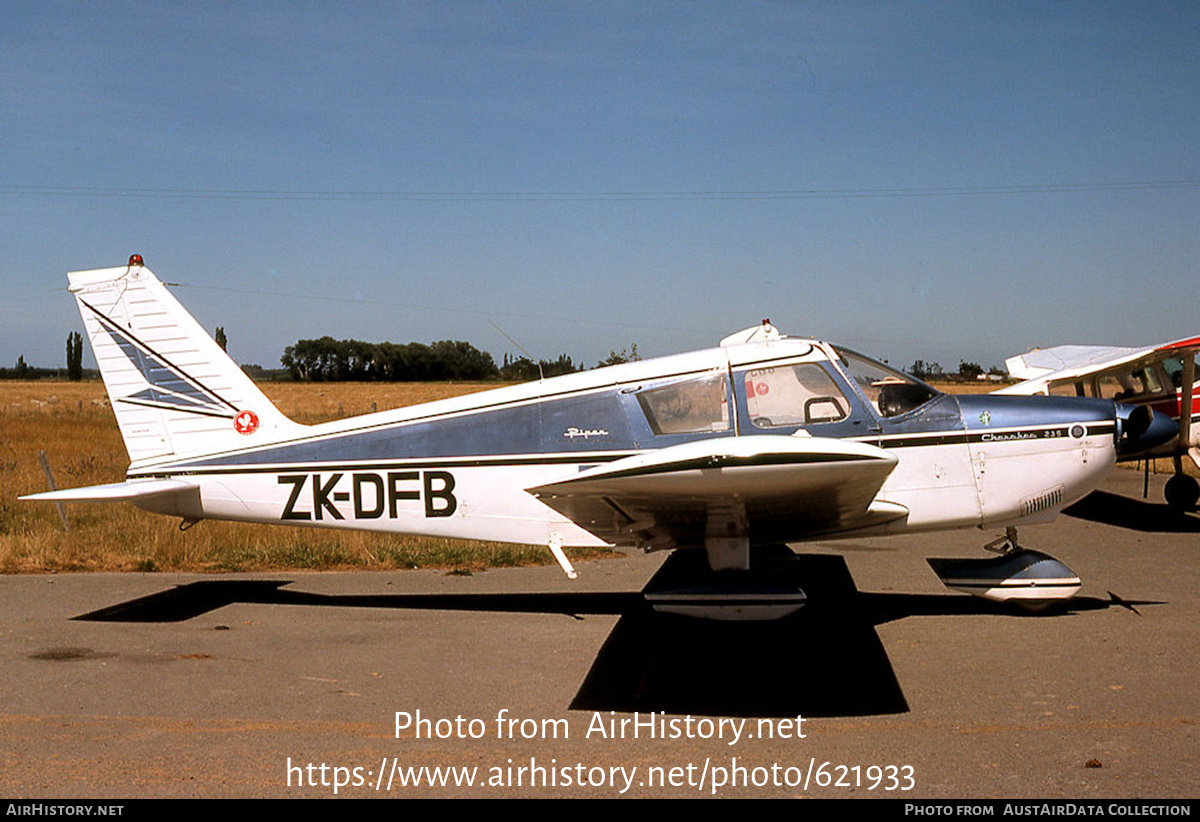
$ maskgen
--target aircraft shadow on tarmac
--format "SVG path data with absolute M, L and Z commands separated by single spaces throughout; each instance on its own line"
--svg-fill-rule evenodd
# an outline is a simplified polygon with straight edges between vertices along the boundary
M 170 622 L 186 620 L 234 603 L 561 614 L 581 618 L 591 615 L 615 615 L 619 618 L 570 705 L 574 709 L 742 716 L 862 716 L 907 712 L 907 703 L 875 627 L 908 616 L 1013 615 L 998 604 L 959 594 L 887 594 L 858 592 L 842 557 L 825 555 L 799 555 L 773 564 L 774 579 L 802 585 L 809 593 L 807 604 L 798 614 L 773 622 L 721 622 L 658 614 L 649 608 L 640 592 L 608 593 L 428 594 L 334 595 L 287 590 L 288 580 L 216 580 L 195 582 L 77 616 L 77 620 L 119 622 Z M 690 577 L 700 552 L 679 552 L 668 559 L 646 588 L 662 587 Z M 1113 596 L 1110 601 L 1078 596 L 1056 613 L 1071 613 L 1123 606 L 1135 611 L 1134 604 Z
M 1062 511 L 1063 515 L 1144 532 L 1159 533 L 1200 533 L 1200 516 L 1172 511 L 1166 504 L 1156 504 L 1103 491 L 1096 491 Z

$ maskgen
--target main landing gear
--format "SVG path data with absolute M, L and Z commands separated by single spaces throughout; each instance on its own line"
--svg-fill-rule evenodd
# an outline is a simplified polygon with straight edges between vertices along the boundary
M 985 549 L 1001 555 L 993 559 L 968 560 L 928 559 L 929 563 L 946 587 L 997 602 L 1011 603 L 1028 612 L 1038 612 L 1071 598 L 1080 590 L 1081 582 L 1077 575 L 1057 559 L 1040 552 L 1023 548 L 1019 545 L 1016 528 L 1009 526 L 1004 536 L 986 545 Z
M 1176 454 L 1173 458 L 1175 473 L 1167 482 L 1164 489 L 1164 495 L 1169 508 L 1174 512 L 1181 513 L 1193 510 L 1200 499 L 1200 485 L 1195 478 L 1183 473 L 1182 455 Z
M 702 551 L 677 551 L 642 591 L 645 599 L 655 612 L 722 621 L 772 621 L 797 613 L 807 602 L 806 593 L 796 584 L 795 555 L 784 546 L 765 546 L 750 552 L 747 545 L 748 568 L 744 569 L 730 568 L 714 571 Z

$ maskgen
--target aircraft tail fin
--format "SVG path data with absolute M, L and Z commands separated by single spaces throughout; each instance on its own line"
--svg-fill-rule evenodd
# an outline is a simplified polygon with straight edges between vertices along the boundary
M 127 266 L 69 273 L 70 291 L 74 294 L 132 464 L 130 469 L 149 466 L 166 460 L 256 445 L 290 436 L 302 428 L 282 414 L 205 331 L 143 263 L 139 255 L 132 256 Z

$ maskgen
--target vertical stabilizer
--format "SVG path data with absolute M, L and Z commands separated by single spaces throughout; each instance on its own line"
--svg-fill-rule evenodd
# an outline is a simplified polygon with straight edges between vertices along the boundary
M 132 463 L 131 468 L 146 467 L 165 460 L 258 445 L 290 436 L 302 428 L 280 413 L 135 254 L 128 266 L 68 273 L 68 277 Z

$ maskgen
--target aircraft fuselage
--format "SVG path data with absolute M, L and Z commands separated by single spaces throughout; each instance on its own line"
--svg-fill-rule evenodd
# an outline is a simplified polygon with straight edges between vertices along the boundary
M 849 520 L 827 513 L 850 502 L 815 499 L 822 494 L 853 496 L 852 483 L 799 492 L 826 520 L 807 518 L 802 510 L 749 518 L 749 542 L 788 541 L 852 534 L 1006 525 L 1045 520 L 1096 487 L 1115 462 L 1118 421 L 1112 401 L 941 394 L 913 380 L 902 384 L 871 361 L 816 341 L 784 338 L 638 362 L 308 427 L 289 438 L 214 454 L 172 455 L 134 461 L 128 479 L 182 478 L 199 486 L 197 495 L 135 500 L 143 508 L 193 519 L 210 518 L 574 546 L 614 542 L 654 547 L 682 547 L 677 540 L 657 546 L 634 525 L 605 531 L 603 540 L 530 492 L 636 456 L 693 443 L 740 441 L 739 448 L 804 441 L 860 443 L 894 459 L 872 502 L 877 516 Z M 722 464 L 710 461 L 675 465 L 635 494 L 673 493 L 687 497 L 692 480 L 717 489 L 726 481 L 731 497 L 754 496 L 746 481 L 752 468 L 770 482 L 770 460 Z M 860 459 L 832 448 L 805 456 L 827 477 L 833 463 Z M 801 470 L 790 470 L 779 482 L 802 485 Z

